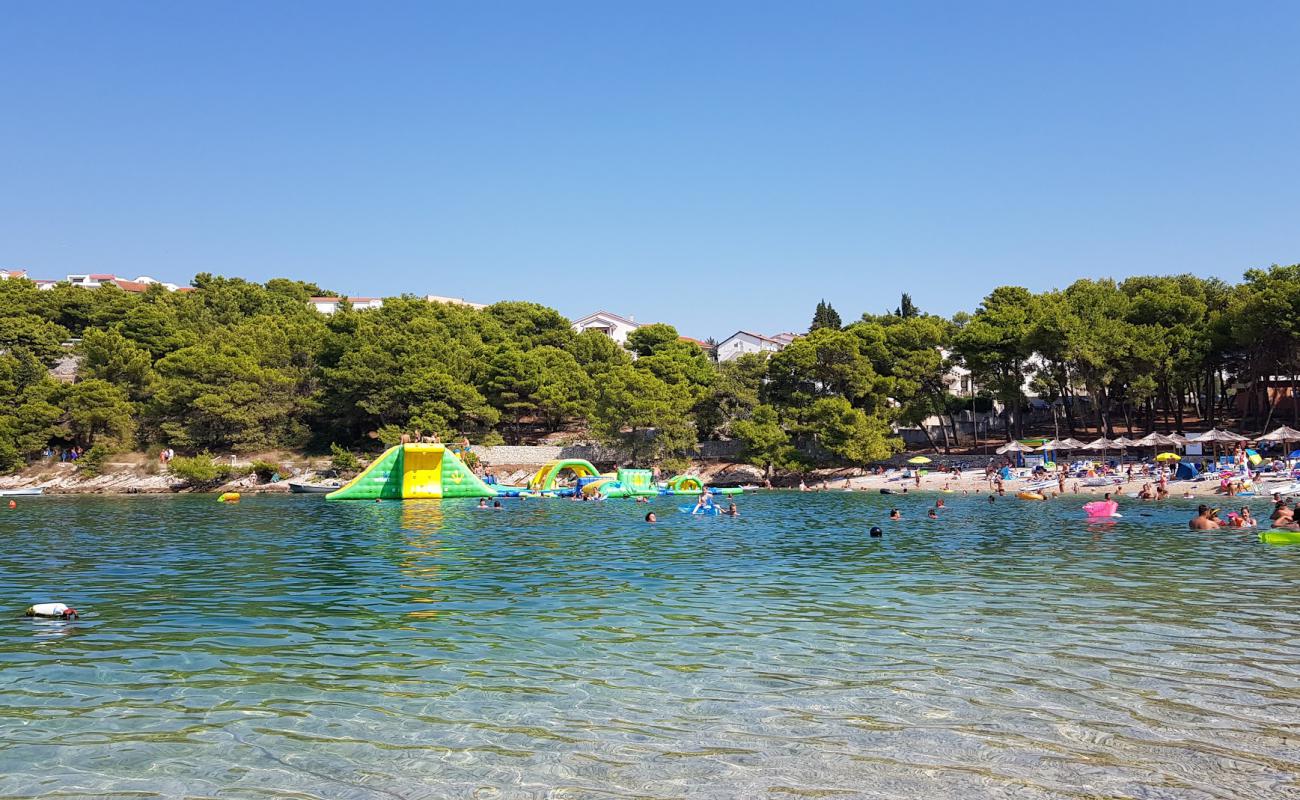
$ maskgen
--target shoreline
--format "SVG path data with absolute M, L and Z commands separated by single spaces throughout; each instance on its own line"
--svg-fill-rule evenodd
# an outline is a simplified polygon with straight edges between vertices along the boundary
M 143 463 L 109 463 L 103 474 L 83 478 L 71 463 L 40 463 L 21 471 L 0 477 L 0 489 L 43 489 L 43 494 L 218 494 L 225 491 L 252 494 L 289 493 L 289 481 L 310 481 L 321 469 L 321 463 L 303 459 L 293 466 L 296 473 L 274 483 L 259 483 L 252 474 L 214 487 L 191 487 L 174 476 Z M 873 475 L 857 468 L 838 468 L 834 470 L 818 470 L 802 480 L 813 492 L 877 492 L 887 488 L 898 494 L 966 494 L 981 496 L 993 492 L 992 482 L 984 479 L 984 470 L 963 472 L 957 479 L 945 472 L 927 472 L 918 484 L 897 474 Z M 751 487 L 762 483 L 762 472 L 748 464 L 717 462 L 696 462 L 688 472 L 717 487 Z M 1171 501 L 1190 493 L 1192 498 L 1212 498 L 1220 502 L 1231 502 L 1235 496 L 1245 501 L 1271 498 L 1269 480 L 1256 484 L 1255 494 L 1221 494 L 1217 480 L 1171 481 L 1168 485 Z M 1157 483 L 1153 476 L 1136 476 L 1131 481 L 1099 487 L 1084 487 L 1081 479 L 1066 479 L 1065 497 L 1099 497 L 1109 491 L 1122 498 L 1139 491 L 1144 483 Z M 527 480 L 537 468 L 536 464 L 492 464 L 503 484 L 516 485 Z M 798 490 L 800 475 L 782 475 L 773 489 Z M 1012 479 L 1004 482 L 1005 497 L 1014 498 L 1028 480 Z M 1053 487 L 1043 491 L 1048 500 L 1062 495 Z

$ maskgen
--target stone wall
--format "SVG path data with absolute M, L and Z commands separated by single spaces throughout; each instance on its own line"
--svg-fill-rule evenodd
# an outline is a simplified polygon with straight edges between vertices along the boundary
M 483 461 L 490 464 L 537 465 L 560 459 L 584 459 L 596 464 L 613 464 L 630 462 L 630 453 L 622 452 L 618 449 L 596 444 L 574 444 L 561 446 L 500 446 L 492 447 L 472 446 L 471 450 Z M 736 460 L 743 446 L 739 441 L 710 441 L 699 443 L 695 457 L 704 460 Z

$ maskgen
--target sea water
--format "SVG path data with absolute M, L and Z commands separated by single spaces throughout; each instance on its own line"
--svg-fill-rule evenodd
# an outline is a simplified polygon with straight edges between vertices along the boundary
M 477 511 L 472 501 L 327 503 L 318 496 L 255 496 L 224 506 L 210 496 L 22 499 L 0 521 L 0 797 L 442 798 L 943 798 L 1300 798 L 1300 549 L 1260 545 L 1252 531 L 1187 531 L 1190 503 L 1122 504 L 1123 519 L 1090 525 L 1074 501 L 1029 502 L 949 494 L 936 522 L 923 512 L 940 495 L 745 494 L 739 519 L 680 515 L 680 498 L 634 502 L 507 501 L 504 511 Z M 77 621 L 23 619 L 23 608 L 42 601 L 64 601 L 82 613 Z

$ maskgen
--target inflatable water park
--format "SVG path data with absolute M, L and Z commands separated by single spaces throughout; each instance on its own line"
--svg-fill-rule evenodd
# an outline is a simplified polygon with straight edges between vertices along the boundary
M 510 486 L 486 483 L 468 468 L 454 450 L 443 444 L 403 443 L 390 448 L 348 483 L 326 495 L 326 500 L 389 500 L 518 497 L 557 497 L 622 498 L 664 495 L 739 494 L 742 489 L 709 487 L 694 475 L 677 476 L 665 482 L 655 482 L 651 470 L 622 468 L 613 473 L 603 474 L 591 463 L 582 459 L 560 459 L 543 464 L 530 478 L 525 486 Z

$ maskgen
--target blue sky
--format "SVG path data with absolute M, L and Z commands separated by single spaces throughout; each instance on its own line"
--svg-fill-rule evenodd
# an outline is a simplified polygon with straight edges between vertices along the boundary
M 994 284 L 1060 287 L 1079 277 L 1185 272 L 1236 279 L 1247 268 L 1300 261 L 1300 3 L 768 2 L 749 2 L 7 3 L 0 33 L 0 266 L 28 268 L 38 278 L 92 270 L 184 281 L 203 270 L 256 279 L 291 276 L 351 294 L 437 293 L 479 300 L 531 299 L 576 317 L 597 308 L 673 323 L 686 335 L 723 337 L 740 327 L 770 332 L 805 329 L 818 299 L 829 299 L 846 319 L 893 307 L 904 290 L 926 311 L 971 310 Z

